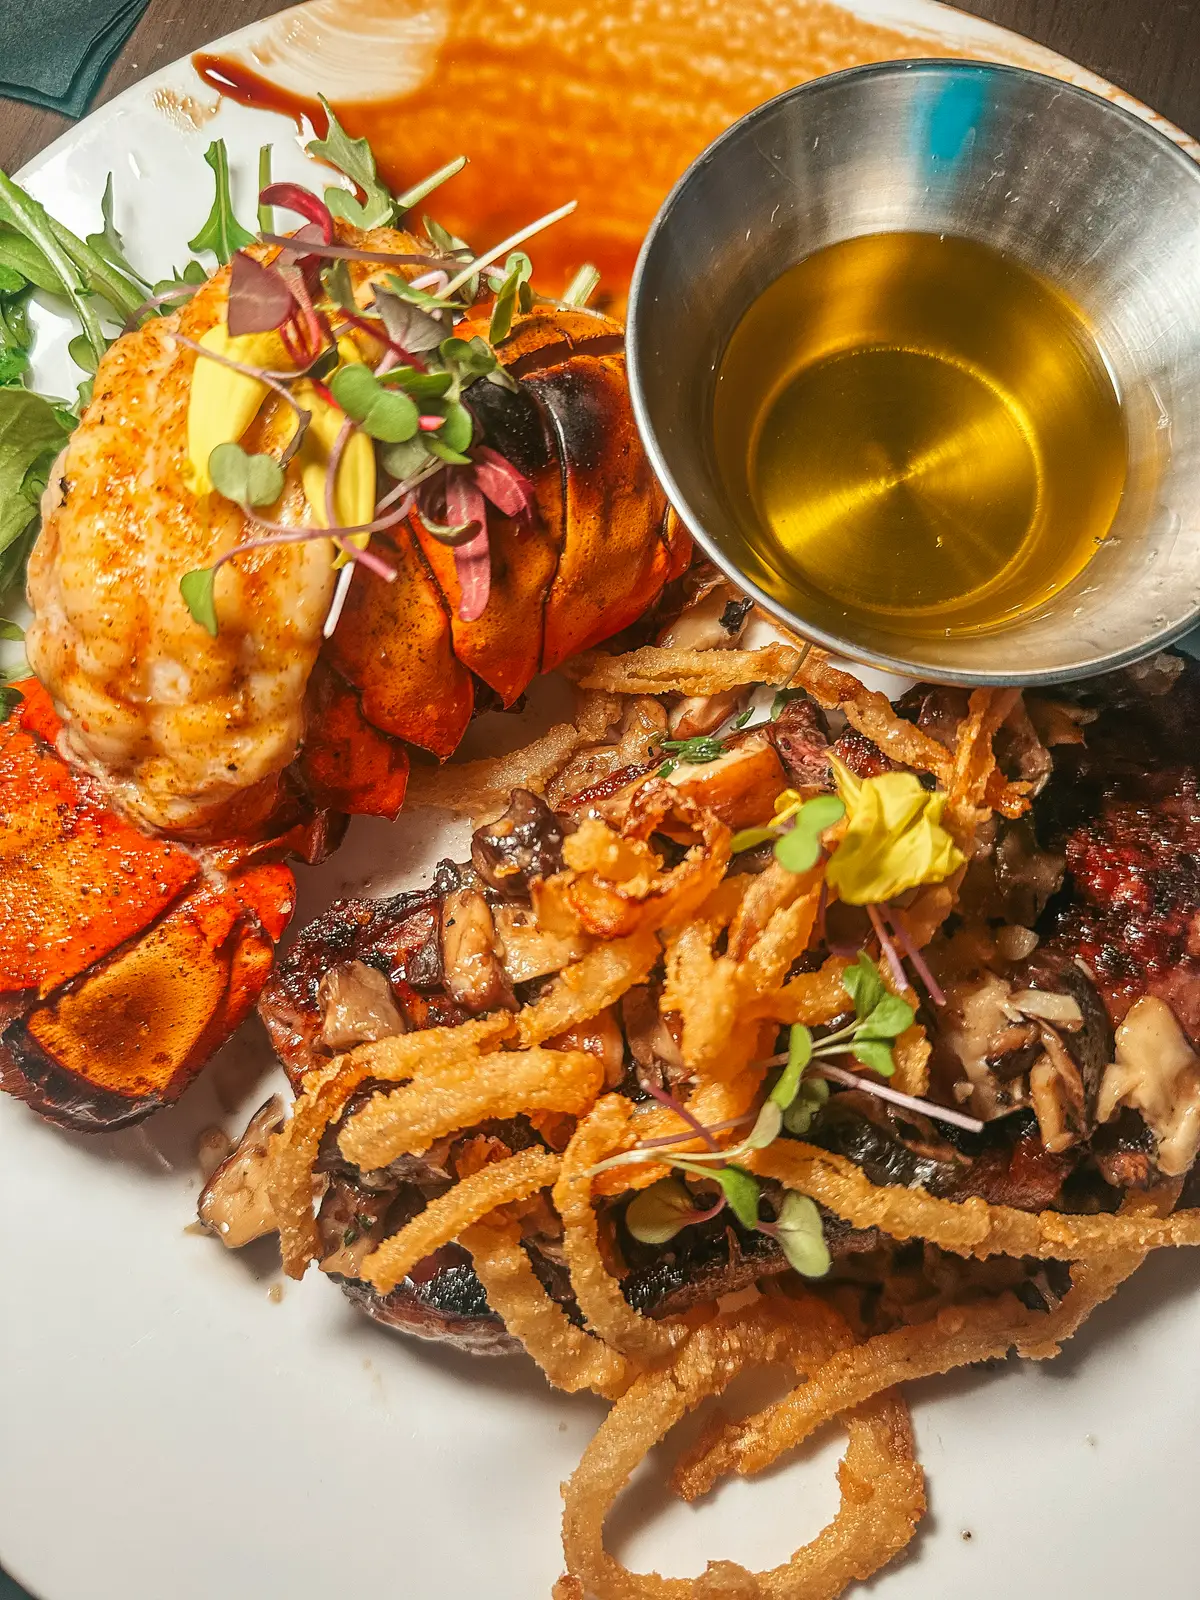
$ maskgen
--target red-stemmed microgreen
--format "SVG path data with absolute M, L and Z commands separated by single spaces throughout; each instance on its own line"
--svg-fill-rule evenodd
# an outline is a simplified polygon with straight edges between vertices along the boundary
M 242 250 L 232 257 L 228 292 L 227 323 L 230 336 L 234 337 L 275 331 L 296 314 L 296 298 L 288 281 L 278 269 L 260 262 Z
M 404 389 L 384 385 L 366 365 L 354 363 L 344 366 L 331 377 L 329 386 L 336 404 L 372 438 L 386 444 L 402 443 L 413 438 L 418 433 L 420 413 L 416 403 Z
M 330 207 L 310 190 L 300 184 L 292 182 L 273 183 L 259 192 L 259 206 L 280 207 L 301 216 L 320 230 L 320 242 L 327 245 L 332 243 L 334 238 L 334 222 Z M 296 240 L 288 239 L 286 243 L 294 248 Z
M 713 1206 L 705 1208 L 697 1207 L 691 1191 L 677 1179 L 667 1176 L 637 1193 L 627 1206 L 623 1221 L 630 1235 L 640 1242 L 651 1245 L 665 1245 L 684 1228 L 711 1220 L 725 1208 L 726 1198 L 722 1190 Z
M 880 946 L 881 954 L 887 962 L 893 980 L 897 987 L 903 989 L 908 987 L 908 979 L 897 951 L 877 906 L 871 903 L 866 909 L 873 928 Z
M 469 281 L 472 276 L 480 273 L 507 252 L 575 211 L 578 202 L 571 201 L 518 230 L 482 255 L 474 259 L 455 277 L 451 279 L 443 292 L 443 298 L 447 298 Z
M 812 1197 L 789 1190 L 783 1197 L 775 1222 L 757 1222 L 757 1229 L 777 1242 L 791 1267 L 805 1278 L 817 1279 L 827 1275 L 832 1265 L 832 1259 L 824 1235 L 820 1210 Z
M 305 252 L 324 259 L 342 259 L 348 262 L 357 261 L 388 266 L 414 265 L 429 268 L 438 268 L 444 265 L 444 258 L 425 253 L 370 250 L 353 246 L 303 239 L 298 235 L 291 236 L 263 231 L 258 237 L 261 242 L 294 252 L 299 248 Z
M 910 961 L 933 1003 L 939 1006 L 946 1005 L 946 997 L 923 956 L 909 932 L 903 912 L 891 905 L 885 908 L 888 921 L 900 943 L 906 957 Z
M 533 297 L 529 281 L 532 274 L 532 262 L 525 252 L 513 252 L 508 258 L 502 274 L 489 275 L 489 284 L 496 296 L 489 325 L 489 339 L 494 345 L 506 338 L 511 329 L 514 318 L 518 311 L 527 312 L 532 309 Z
M 774 852 L 776 858 L 785 869 L 798 874 L 810 871 L 820 858 L 822 851 L 822 833 L 841 820 L 845 813 L 845 805 L 837 795 L 824 794 L 807 801 L 797 812 L 791 827 L 777 841 Z

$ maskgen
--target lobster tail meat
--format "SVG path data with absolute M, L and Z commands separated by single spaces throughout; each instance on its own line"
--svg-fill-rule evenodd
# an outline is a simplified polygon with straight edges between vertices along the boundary
M 50 742 L 60 726 L 44 691 L 32 681 L 21 685 L 25 699 L 0 731 L 0 840 L 0 1086 L 62 1125 L 91 1132 L 128 1125 L 177 1098 L 206 1060 L 250 1012 L 269 973 L 276 943 L 294 908 L 294 879 L 282 862 L 252 860 L 240 870 L 216 871 L 180 844 L 143 834 L 106 805 L 95 781 L 66 765 Z

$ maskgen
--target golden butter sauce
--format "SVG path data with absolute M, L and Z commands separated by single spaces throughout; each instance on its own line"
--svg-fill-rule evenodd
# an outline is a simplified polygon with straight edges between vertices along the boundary
M 914 634 L 977 632 L 1003 624 L 1047 601 L 1080 573 L 1111 526 L 1126 476 L 1126 439 L 1119 401 L 1098 347 L 1081 314 L 1061 293 L 1012 259 L 967 238 L 890 232 L 829 245 L 787 271 L 746 311 L 720 362 L 714 404 L 716 464 L 761 583 L 796 612 L 839 634 L 861 621 Z

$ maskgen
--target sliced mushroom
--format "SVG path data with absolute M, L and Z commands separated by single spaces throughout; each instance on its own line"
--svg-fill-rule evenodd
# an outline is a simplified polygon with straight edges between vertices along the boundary
M 661 997 L 659 985 L 636 985 L 625 993 L 621 1002 L 621 1016 L 630 1053 L 639 1070 L 639 1079 L 644 1081 L 647 1076 L 661 1086 L 668 1086 L 685 1076 L 686 1071 L 678 1037 L 661 1011 Z
M 665 648 L 699 650 L 732 648 L 738 641 L 752 604 L 742 596 L 725 579 L 715 578 L 659 637 L 656 643 Z
M 270 1140 L 284 1125 L 283 1103 L 279 1095 L 273 1095 L 253 1116 L 237 1145 L 210 1177 L 199 1197 L 198 1214 L 201 1224 L 220 1239 L 227 1248 L 237 1249 L 278 1229 L 268 1196 L 266 1182 Z
M 1200 1056 L 1193 1050 L 1170 1007 L 1158 997 L 1145 996 L 1133 1005 L 1116 1033 L 1115 1061 L 1107 1068 L 1100 1089 L 1097 1116 L 1106 1123 L 1123 1104 L 1138 1110 L 1157 1139 L 1157 1166 L 1168 1177 L 1180 1176 L 1190 1168 L 1200 1148 Z
M 596 1056 L 604 1066 L 606 1087 L 611 1089 L 620 1083 L 624 1074 L 625 1042 L 614 1008 L 609 1006 L 588 1021 L 576 1024 L 547 1040 L 547 1049 L 585 1051 Z
M 563 822 L 542 799 L 526 789 L 513 790 L 507 810 L 499 819 L 476 830 L 472 838 L 471 857 L 475 869 L 490 887 L 509 897 L 527 897 L 532 879 L 551 876 L 562 869 L 562 847 L 565 831 Z
M 330 1051 L 341 1052 L 361 1043 L 374 1042 L 406 1032 L 406 1022 L 396 1003 L 388 978 L 376 968 L 361 961 L 349 961 L 331 968 L 321 981 L 317 997 L 323 1008 L 322 1042 Z
M 726 721 L 738 713 L 748 696 L 746 689 L 733 689 L 718 693 L 686 697 L 673 707 L 668 714 L 668 726 L 672 739 L 682 739 L 711 734 Z
M 1051 1028 L 1042 1028 L 1043 1052 L 1031 1069 L 1029 1077 L 1030 1096 L 1044 1147 L 1054 1154 L 1062 1153 L 1080 1140 L 1088 1131 L 1083 1081 L 1074 1060 Z
M 477 889 L 459 888 L 447 894 L 443 903 L 441 917 L 442 946 L 446 986 L 452 998 L 473 1015 L 502 1008 L 515 1009 L 516 1004 L 498 952 L 492 912 L 482 894 Z

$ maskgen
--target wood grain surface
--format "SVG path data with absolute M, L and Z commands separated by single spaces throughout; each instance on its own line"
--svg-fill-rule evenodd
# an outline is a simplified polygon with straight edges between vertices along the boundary
M 1200 0 L 965 0 L 960 8 L 1001 24 L 1067 56 L 1119 85 L 1195 136 L 1200 137 Z M 153 0 L 111 71 L 96 103 L 102 103 L 150 72 L 232 30 L 284 8 L 275 0 Z M 12 173 L 70 125 L 65 117 L 12 101 L 0 100 L 0 167 Z

